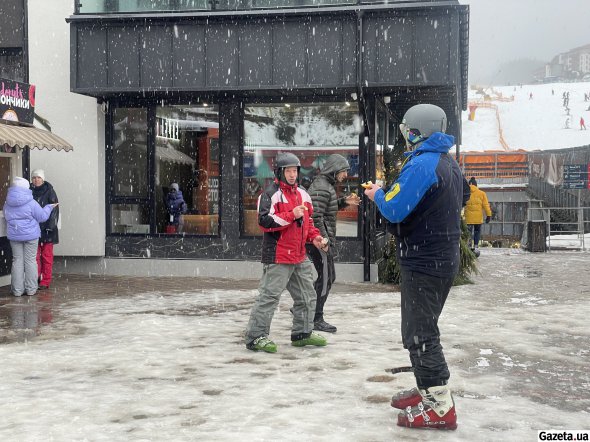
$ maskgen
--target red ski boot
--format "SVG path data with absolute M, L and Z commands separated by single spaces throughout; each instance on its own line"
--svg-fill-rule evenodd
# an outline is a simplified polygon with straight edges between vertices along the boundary
M 398 414 L 398 421 L 397 425 L 412 428 L 455 430 L 457 427 L 457 419 L 454 402 L 449 389 L 445 386 L 436 386 L 425 390 L 420 390 L 423 400 L 416 407 L 409 407 Z
M 408 407 L 414 407 L 418 405 L 422 401 L 422 397 L 419 390 L 417 388 L 413 388 L 408 390 L 403 390 L 392 396 L 391 405 L 394 408 L 405 410 Z

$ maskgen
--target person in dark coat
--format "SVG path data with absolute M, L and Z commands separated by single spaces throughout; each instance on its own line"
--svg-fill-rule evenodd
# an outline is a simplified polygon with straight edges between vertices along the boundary
M 37 256 L 37 261 L 39 285 L 39 289 L 49 289 L 52 279 L 52 270 L 54 258 L 54 245 L 59 243 L 58 227 L 59 213 L 59 207 L 52 211 L 48 220 L 40 224 L 41 234 L 38 247 Z M 37 169 L 32 172 L 32 189 L 33 197 L 41 207 L 58 203 L 58 198 L 53 187 L 49 182 L 45 181 L 45 174 L 43 169 Z
M 364 194 L 375 203 L 380 213 L 389 221 L 388 230 L 396 236 L 398 261 L 401 272 L 401 324 L 403 346 L 408 349 L 417 387 L 394 395 L 391 405 L 402 410 L 398 415 L 398 425 L 413 428 L 456 429 L 457 421 L 455 406 L 448 383 L 450 375 L 441 344 L 438 322 L 454 279 L 459 269 L 460 255 L 461 211 L 470 197 L 470 189 L 456 161 L 449 152 L 454 144 L 454 137 L 446 134 L 447 118 L 443 108 L 429 104 L 420 104 L 410 108 L 404 115 L 400 128 L 409 151 L 399 176 L 389 189 L 371 183 Z
M 170 217 L 169 222 L 171 225 L 178 226 L 180 221 L 180 215 L 186 213 L 187 209 L 187 206 L 183 196 L 182 192 L 179 188 L 178 183 L 171 183 L 169 191 L 165 197 L 166 207 Z
M 308 190 L 313 204 L 313 221 L 323 237 L 328 239 L 328 243 L 320 250 L 312 245 L 306 245 L 307 253 L 313 263 L 318 275 L 314 285 L 317 297 L 316 307 L 314 319 L 314 330 L 335 333 L 338 329 L 324 320 L 324 308 L 331 286 L 336 279 L 334 261 L 336 237 L 337 211 L 349 205 L 359 205 L 360 199 L 358 195 L 354 194 L 339 198 L 337 194 L 335 186 L 346 178 L 350 166 L 346 158 L 339 154 L 331 154 L 326 160 L 320 172 L 314 179 Z

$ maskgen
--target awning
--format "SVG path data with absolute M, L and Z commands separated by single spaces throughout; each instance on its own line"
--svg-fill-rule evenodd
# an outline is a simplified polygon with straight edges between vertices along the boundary
M 0 123 L 0 146 L 8 145 L 9 146 L 15 146 L 21 148 L 27 147 L 32 148 L 52 150 L 54 149 L 58 151 L 64 150 L 67 151 L 73 150 L 73 146 L 58 136 L 51 132 L 33 127 L 27 127 L 4 124 Z
M 197 162 L 189 156 L 182 152 L 177 150 L 172 147 L 164 147 L 157 145 L 156 148 L 156 156 L 158 160 L 180 164 L 186 164 L 193 165 Z

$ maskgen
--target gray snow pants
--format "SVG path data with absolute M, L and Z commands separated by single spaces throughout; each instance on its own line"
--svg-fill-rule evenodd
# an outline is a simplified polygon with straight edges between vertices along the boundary
M 292 336 L 304 333 L 310 333 L 313 329 L 313 321 L 316 304 L 316 295 L 312 283 L 313 278 L 311 262 L 307 258 L 300 264 L 264 264 L 263 273 L 259 286 L 259 294 L 252 308 L 245 338 L 246 345 L 261 336 L 269 336 L 271 322 L 283 291 L 288 290 L 294 302 L 291 311 L 293 315 Z
M 16 296 L 21 296 L 25 291 L 29 295 L 34 295 L 38 288 L 38 271 L 36 258 L 38 246 L 38 239 L 27 241 L 10 241 L 13 258 L 12 262 L 11 277 L 11 285 L 12 293 Z

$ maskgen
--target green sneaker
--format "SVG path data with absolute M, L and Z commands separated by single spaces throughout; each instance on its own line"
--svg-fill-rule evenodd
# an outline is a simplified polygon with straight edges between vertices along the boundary
M 277 348 L 276 344 L 265 336 L 261 336 L 252 342 L 246 345 L 247 349 L 255 351 L 262 351 L 270 353 L 277 353 Z
M 312 331 L 308 337 L 292 341 L 291 346 L 301 347 L 309 345 L 318 346 L 326 346 L 327 342 L 326 338 Z

